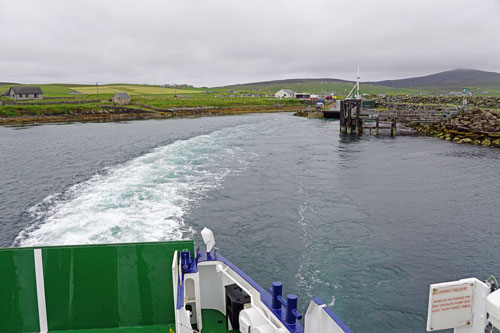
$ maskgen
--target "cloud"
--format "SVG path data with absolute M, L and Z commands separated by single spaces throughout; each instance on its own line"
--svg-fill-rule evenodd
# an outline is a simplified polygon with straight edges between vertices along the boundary
M 333 77 L 352 79 L 357 65 L 361 66 L 363 80 L 373 80 L 427 74 L 438 71 L 456 68 L 475 68 L 500 72 L 500 19 L 500 2 L 496 0 L 471 1 L 457 0 L 346 0 L 232 1 L 228 0 L 140 1 L 109 0 L 105 1 L 4 0 L 0 8 L 0 81 L 93 83 L 97 82 L 162 83 L 187 82 L 199 85 L 213 85 L 260 80 L 299 77 Z

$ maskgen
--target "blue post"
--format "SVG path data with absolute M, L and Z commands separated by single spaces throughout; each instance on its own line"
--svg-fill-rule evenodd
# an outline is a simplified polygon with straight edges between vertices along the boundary
M 294 294 L 288 294 L 287 296 L 287 300 L 286 319 L 286 323 L 291 324 L 295 324 L 296 322 L 296 318 L 294 312 L 296 312 L 297 306 L 297 296 Z
M 181 255 L 181 263 L 183 271 L 186 271 L 188 269 L 188 265 L 190 253 L 186 251 L 184 251 L 180 253 Z
M 281 304 L 278 298 L 278 296 L 281 296 L 282 294 L 282 283 L 278 281 L 276 281 L 272 283 L 272 309 L 276 310 L 281 309 Z
M 190 272 L 193 266 L 193 260 L 192 262 L 190 251 L 182 251 L 181 253 L 180 251 L 181 263 L 181 270 L 183 273 L 187 273 Z
M 199 246 L 196 250 L 196 257 L 195 259 L 197 264 L 202 255 L 201 254 L 201 250 Z

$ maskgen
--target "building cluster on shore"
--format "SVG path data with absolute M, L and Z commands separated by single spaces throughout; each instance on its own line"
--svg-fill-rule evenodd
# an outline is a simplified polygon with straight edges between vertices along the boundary
M 274 97 L 278 99 L 295 99 L 307 101 L 308 100 L 314 101 L 323 98 L 327 100 L 331 100 L 337 98 L 335 95 L 331 94 L 327 94 L 320 96 L 316 94 L 306 93 L 307 92 L 302 93 L 298 93 L 289 89 L 281 89 L 275 93 Z

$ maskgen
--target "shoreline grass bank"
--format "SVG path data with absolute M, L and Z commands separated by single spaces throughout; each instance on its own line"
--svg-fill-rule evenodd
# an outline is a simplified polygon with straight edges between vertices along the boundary
M 219 116 L 224 115 L 233 115 L 253 113 L 292 112 L 302 110 L 303 106 L 295 106 L 255 106 L 233 107 L 226 107 L 218 108 L 214 107 L 202 108 L 179 108 L 174 110 L 164 111 L 155 111 L 144 109 L 117 107 L 113 110 L 106 109 L 94 110 L 90 112 L 51 114 L 40 114 L 4 117 L 0 117 L 0 126 L 11 125 L 28 125 L 42 123 L 86 122 L 106 122 L 135 120 L 154 119 L 164 119 L 190 117 Z
M 162 119 L 178 117 L 203 116 L 261 112 L 297 111 L 305 107 L 300 101 L 289 99 L 277 99 L 268 95 L 258 94 L 251 91 L 233 92 L 229 93 L 222 89 L 212 89 L 208 91 L 197 88 L 190 88 L 180 89 L 135 85 L 113 85 L 94 87 L 85 86 L 49 85 L 42 85 L 43 99 L 13 100 L 8 97 L 0 97 L 0 125 L 28 124 L 58 122 L 118 121 L 123 120 L 146 119 Z M 127 105 L 117 105 L 112 102 L 113 94 L 120 91 L 129 93 L 130 101 Z

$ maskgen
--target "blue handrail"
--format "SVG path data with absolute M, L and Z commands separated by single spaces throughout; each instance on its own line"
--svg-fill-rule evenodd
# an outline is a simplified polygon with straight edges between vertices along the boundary
M 272 282 L 272 288 L 269 289 L 272 295 L 272 302 L 271 306 L 273 310 L 277 311 L 281 311 L 281 304 L 286 308 L 285 322 L 290 325 L 294 325 L 297 319 L 300 320 L 302 319 L 302 315 L 297 311 L 297 303 L 298 297 L 294 294 L 288 294 L 286 301 L 282 296 L 282 283 L 278 281 Z

